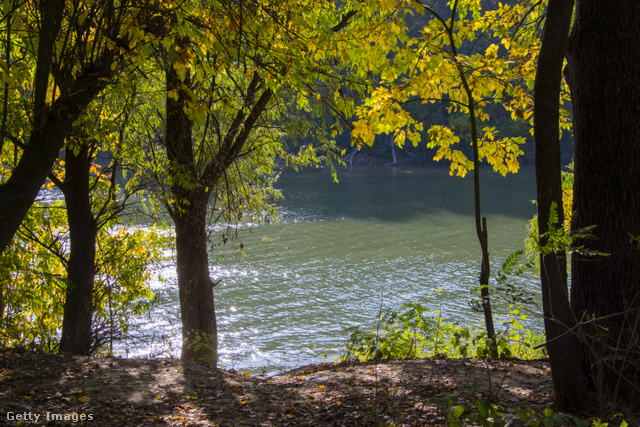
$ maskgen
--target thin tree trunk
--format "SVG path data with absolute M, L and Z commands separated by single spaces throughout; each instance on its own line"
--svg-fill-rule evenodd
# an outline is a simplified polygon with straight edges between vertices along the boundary
M 636 408 L 640 407 L 640 272 L 640 251 L 630 237 L 640 235 L 640 198 L 637 193 L 640 185 L 640 87 L 638 80 L 640 72 L 640 4 L 637 0 L 601 1 L 579 0 L 577 4 L 575 26 L 569 42 L 569 67 L 567 75 L 571 87 L 574 115 L 575 172 L 574 177 L 574 209 L 578 213 L 571 223 L 574 228 L 596 225 L 593 234 L 597 239 L 578 242 L 591 249 L 610 256 L 592 256 L 573 253 L 571 299 L 575 316 L 582 320 L 609 316 L 584 329 L 590 364 L 601 402 L 615 402 Z
M 487 337 L 490 343 L 490 351 L 491 357 L 498 357 L 497 343 L 491 305 L 489 288 L 490 268 L 488 245 L 488 235 L 486 217 L 481 217 L 480 186 L 478 144 L 477 128 L 474 108 L 470 101 L 470 107 L 469 109 L 471 128 L 474 157 L 474 206 L 476 230 L 481 249 L 482 258 L 479 279 L 481 300 L 487 333 Z M 469 100 L 473 99 L 470 91 L 468 91 Z M 466 87 L 466 81 L 463 77 Z
M 559 102 L 563 64 L 573 8 L 573 1 L 565 0 L 550 0 L 538 62 L 534 94 L 535 98 L 534 112 L 535 122 L 534 126 L 539 238 L 540 245 L 544 247 L 548 243 L 547 234 L 550 230 L 549 223 L 551 208 L 555 204 L 559 222 L 551 227 L 556 229 L 563 227 L 564 215 L 562 205 L 561 158 L 559 132 Z M 562 252 L 540 252 L 542 298 L 545 329 L 557 409 L 565 411 L 576 411 L 587 408 L 587 381 L 581 370 L 577 339 L 573 334 L 568 332 L 575 324 L 569 303 L 566 254 Z
M 394 134 L 392 133 L 390 133 L 390 139 L 391 153 L 393 161 L 393 162 L 390 164 L 395 165 L 397 164 L 397 160 L 395 150 L 395 146 L 394 139 L 395 141 Z
M 489 348 L 491 357 L 499 357 L 491 304 L 489 287 L 490 267 L 488 245 L 488 235 L 486 217 L 482 217 L 481 205 L 479 143 L 478 142 L 477 121 L 475 113 L 475 98 L 463 68 L 457 59 L 456 41 L 453 35 L 453 24 L 457 12 L 458 0 L 453 3 L 452 10 L 451 25 L 447 25 L 445 21 L 441 21 L 447 30 L 451 48 L 453 54 L 452 58 L 456 64 L 460 80 L 467 95 L 467 103 L 473 152 L 473 161 L 474 169 L 473 173 L 474 191 L 474 215 L 476 232 L 481 248 L 481 266 L 479 280 L 481 300 L 489 344 Z
M 486 217 L 482 217 L 481 212 L 480 171 L 479 148 L 477 125 L 475 110 L 475 100 L 471 89 L 468 83 L 465 75 L 460 65 L 458 64 L 460 77 L 468 98 L 468 107 L 473 153 L 473 160 L 474 168 L 473 172 L 474 190 L 474 214 L 477 237 L 481 247 L 482 258 L 479 279 L 481 300 L 487 333 L 487 337 L 489 341 L 491 357 L 498 357 L 497 341 L 496 337 L 489 291 L 490 267 L 488 245 L 488 235 Z
M 65 197 L 69 227 L 70 253 L 67 269 L 68 280 L 66 292 L 60 351 L 68 352 L 81 355 L 89 355 L 91 350 L 92 338 L 93 295 L 95 271 L 95 254 L 97 227 L 91 207 L 89 184 L 91 157 L 87 148 L 83 147 L 77 155 L 73 153 L 73 148 L 67 148 L 65 154 L 65 168 L 66 178 L 60 187 Z

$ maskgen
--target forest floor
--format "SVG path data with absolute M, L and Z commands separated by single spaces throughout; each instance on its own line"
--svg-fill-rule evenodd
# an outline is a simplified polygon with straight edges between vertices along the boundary
M 175 426 L 348 426 L 414 426 L 447 425 L 445 410 L 438 407 L 449 395 L 459 396 L 459 405 L 474 405 L 479 398 L 501 406 L 507 414 L 519 409 L 532 411 L 539 415 L 553 404 L 552 384 L 547 360 L 423 359 L 390 360 L 377 363 L 329 363 L 306 366 L 271 377 L 251 376 L 242 372 L 217 369 L 203 364 L 172 359 L 135 359 L 101 358 L 43 354 L 24 350 L 0 350 L 0 425 L 13 424 L 113 426 L 139 426 L 152 425 Z

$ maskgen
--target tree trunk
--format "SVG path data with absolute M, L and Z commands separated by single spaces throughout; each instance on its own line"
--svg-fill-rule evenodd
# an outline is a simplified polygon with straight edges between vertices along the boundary
M 217 145 L 209 141 L 202 141 L 211 145 L 208 150 L 200 152 L 197 159 L 194 153 L 193 122 L 188 113 L 188 102 L 192 100 L 190 91 L 194 89 L 188 70 L 181 79 L 173 64 L 178 59 L 175 52 L 166 52 L 165 63 L 167 94 L 172 93 L 166 99 L 166 124 L 165 145 L 170 165 L 171 195 L 174 202 L 166 204 L 175 224 L 176 233 L 177 269 L 183 331 L 182 358 L 186 360 L 201 360 L 216 366 L 217 360 L 217 333 L 213 289 L 214 285 L 209 276 L 206 224 L 209 197 L 214 188 L 219 185 L 229 167 L 242 155 L 250 135 L 273 95 L 272 91 L 266 87 L 256 68 L 251 79 L 241 95 L 245 104 L 238 109 L 226 132 Z M 191 41 L 186 37 L 176 43 L 182 49 L 188 49 Z M 202 154 L 208 157 L 203 162 Z
M 580 242 L 590 249 L 610 254 L 606 256 L 573 253 L 571 299 L 575 315 L 581 320 L 604 318 L 584 328 L 591 367 L 601 401 L 614 402 L 640 407 L 640 340 L 640 316 L 640 252 L 629 237 L 640 235 L 640 143 L 640 86 L 637 81 L 640 73 L 640 4 L 637 0 L 601 1 L 578 0 L 575 25 L 570 41 L 568 78 L 571 89 L 574 113 L 575 161 L 574 190 L 574 209 L 578 213 L 572 221 L 574 228 L 596 225 L 593 233 L 596 239 Z
M 482 258 L 479 278 L 480 292 L 481 300 L 489 344 L 489 354 L 496 359 L 499 355 L 497 345 L 497 341 L 492 313 L 492 308 L 490 298 L 489 282 L 490 276 L 490 266 L 488 246 L 488 235 L 486 218 L 481 215 L 480 169 L 479 150 L 477 123 L 475 113 L 475 102 L 472 91 L 462 70 L 459 67 L 459 74 L 466 92 L 469 100 L 468 109 L 473 151 L 473 158 L 474 168 L 473 172 L 474 192 L 474 213 L 477 237 L 481 247 Z
M 217 362 L 217 334 L 216 317 L 214 304 L 213 283 L 210 277 L 208 253 L 207 249 L 206 220 L 208 205 L 208 194 L 200 192 L 189 199 L 190 205 L 188 211 L 174 218 L 176 237 L 177 269 L 182 325 L 182 335 L 183 341 L 181 359 L 186 360 L 194 360 L 203 361 L 215 366 Z
M 542 248 L 548 243 L 549 221 L 551 209 L 554 203 L 559 220 L 557 224 L 551 224 L 552 229 L 562 228 L 564 219 L 562 195 L 561 158 L 559 130 L 559 102 L 563 63 L 573 10 L 573 1 L 563 0 L 550 0 L 538 62 L 534 94 L 535 98 L 534 115 L 535 157 L 537 190 L 539 241 Z M 587 397 L 587 381 L 581 370 L 577 339 L 574 334 L 567 332 L 574 326 L 575 322 L 570 306 L 568 290 L 566 252 L 540 252 L 542 298 L 545 330 L 555 393 L 555 403 L 558 410 L 575 412 L 586 408 L 589 403 Z
M 84 146 L 78 154 L 74 154 L 72 148 L 67 148 L 65 152 L 65 170 L 66 178 L 60 187 L 65 197 L 69 227 L 70 253 L 67 269 L 68 280 L 66 293 L 60 350 L 81 355 L 90 355 L 92 340 L 93 294 L 95 270 L 95 253 L 97 229 L 91 206 L 89 183 L 91 160 L 88 148 Z
M 394 134 L 392 133 L 390 133 L 390 139 L 391 153 L 393 161 L 391 164 L 391 165 L 395 165 L 397 164 L 397 160 L 395 150 L 395 141 Z
M 108 81 L 107 77 L 111 72 L 109 67 L 114 58 L 109 52 L 105 52 L 97 61 L 102 65 L 99 73 L 94 73 L 90 70 L 85 74 L 80 74 L 73 83 L 68 95 L 61 96 L 54 102 L 50 113 L 43 117 L 43 123 L 42 128 L 34 126 L 21 158 L 8 180 L 0 186 L 0 254 L 10 242 L 43 185 L 54 164 L 75 121 L 81 113 L 94 98 L 106 85 Z
M 63 145 L 66 134 L 59 140 L 53 140 L 45 130 L 45 124 L 47 120 L 45 113 L 46 98 L 55 42 L 63 18 L 64 0 L 53 0 L 43 3 L 41 10 L 41 32 L 38 42 L 38 53 L 34 85 L 34 96 L 33 117 L 34 127 L 21 159 L 9 180 L 0 186 L 0 255 L 10 242 L 32 204 L 52 167 Z
M 467 97 L 467 107 L 468 111 L 473 154 L 474 214 L 476 233 L 481 249 L 482 258 L 479 279 L 480 294 L 488 340 L 490 356 L 495 358 L 499 356 L 491 304 L 489 287 L 490 269 L 488 242 L 488 235 L 486 217 L 482 217 L 481 203 L 479 142 L 475 109 L 476 102 L 473 91 L 468 81 L 462 65 L 458 62 L 457 57 L 456 41 L 453 35 L 453 24 L 457 10 L 457 0 L 452 7 L 451 25 L 447 27 L 445 23 L 454 59 L 455 59 L 459 77 Z
M 199 182 L 193 150 L 193 122 L 183 108 L 190 96 L 181 87 L 190 87 L 190 77 L 187 73 L 184 79 L 180 79 L 170 60 L 166 67 L 167 91 L 176 90 L 178 94 L 178 100 L 168 96 L 166 102 L 166 132 L 165 143 L 168 157 L 171 162 L 170 174 L 173 182 L 171 191 L 175 204 L 168 206 L 175 225 L 176 238 L 177 272 L 182 324 L 182 359 L 203 361 L 215 366 L 217 362 L 217 331 L 212 280 L 210 278 L 207 245 L 206 222 L 209 196 L 214 185 L 204 182 Z M 180 44 L 188 47 L 189 41 L 185 38 Z

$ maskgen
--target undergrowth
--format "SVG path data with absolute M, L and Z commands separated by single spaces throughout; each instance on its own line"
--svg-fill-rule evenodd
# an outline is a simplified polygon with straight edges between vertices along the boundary
M 450 395 L 439 404 L 439 409 L 446 418 L 449 427 L 454 427 L 472 425 L 478 425 L 484 427 L 497 427 L 517 425 L 522 425 L 532 427 L 551 427 L 572 425 L 578 427 L 628 427 L 628 423 L 618 415 L 614 416 L 612 422 L 605 422 L 599 418 L 585 419 L 576 416 L 555 411 L 549 408 L 545 409 L 541 415 L 537 415 L 531 411 L 519 410 L 512 412 L 506 412 L 502 406 L 492 404 L 482 399 L 477 400 L 474 404 L 462 403 L 457 395 Z
M 364 361 L 381 359 L 439 357 L 465 358 L 470 357 L 489 357 L 489 342 L 485 331 L 472 325 L 460 325 L 459 323 L 445 322 L 439 310 L 431 311 L 418 302 L 403 305 L 401 311 L 387 310 L 380 317 L 377 331 L 368 332 L 358 327 L 352 328 L 350 336 L 345 347 L 346 351 L 341 357 L 342 361 L 355 360 Z M 525 330 L 520 322 L 526 319 L 526 315 L 521 313 L 520 309 L 512 306 L 509 312 L 510 318 L 503 323 L 503 327 L 497 338 L 498 351 L 499 357 L 511 357 L 523 359 L 532 359 L 544 357 L 544 353 L 538 346 L 544 342 L 544 336 Z

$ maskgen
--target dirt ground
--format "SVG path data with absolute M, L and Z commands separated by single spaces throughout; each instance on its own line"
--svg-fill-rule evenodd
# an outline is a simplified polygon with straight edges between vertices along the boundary
M 0 424 L 119 426 L 157 425 L 166 426 L 375 426 L 432 426 L 446 425 L 445 410 L 438 405 L 451 395 L 460 396 L 459 404 L 483 399 L 503 407 L 508 414 L 519 408 L 540 413 L 553 405 L 552 387 L 547 360 L 410 359 L 379 362 L 310 365 L 271 377 L 250 376 L 242 372 L 218 369 L 202 364 L 171 359 L 135 359 L 95 358 L 64 355 L 47 355 L 28 351 L 0 350 Z

